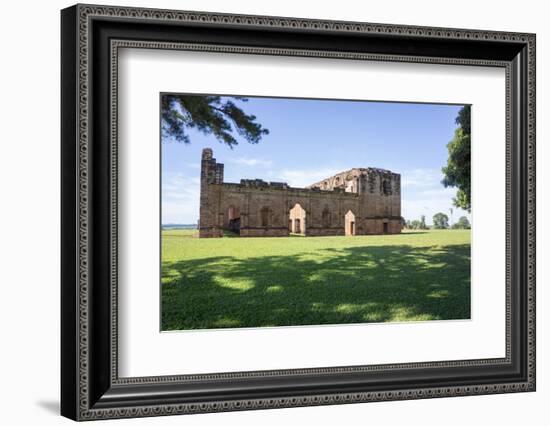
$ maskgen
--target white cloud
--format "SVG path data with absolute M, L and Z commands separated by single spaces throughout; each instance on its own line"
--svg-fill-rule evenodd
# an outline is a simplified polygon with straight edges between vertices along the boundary
M 435 169 L 415 169 L 401 173 L 402 180 L 401 178 L 402 188 L 421 188 L 432 187 L 436 185 L 441 185 L 441 181 L 443 177 L 441 170 Z
M 466 211 L 454 206 L 452 201 L 456 194 L 456 188 L 451 187 L 445 188 L 442 184 L 443 174 L 440 169 L 414 169 L 409 171 L 405 171 L 401 173 L 402 188 L 402 216 L 407 220 L 419 219 L 423 214 L 426 218 L 427 224 L 432 224 L 432 218 L 434 214 L 441 212 L 448 215 L 452 223 L 456 222 L 460 216 L 467 216 L 471 221 L 471 215 Z M 452 218 L 450 212 L 451 208 L 453 211 Z
M 265 167 L 269 167 L 272 165 L 272 161 L 259 158 L 255 158 L 241 157 L 242 158 L 233 159 L 229 159 L 227 162 L 234 164 L 242 165 L 247 166 L 254 167 L 258 166 Z
M 451 223 L 455 223 L 460 216 L 466 216 L 471 222 L 471 215 L 466 211 L 454 206 L 452 200 L 456 193 L 456 188 L 444 188 L 441 184 L 441 188 L 431 188 L 427 190 L 415 192 L 414 194 L 410 194 L 404 188 L 402 192 L 402 216 L 407 220 L 419 219 L 423 214 L 426 218 L 426 224 L 432 225 L 432 218 L 436 213 L 441 212 L 449 216 Z M 450 209 L 454 210 L 451 218 Z
M 290 186 L 299 188 L 307 186 L 317 182 L 323 179 L 334 175 L 344 170 L 342 169 L 322 168 L 324 169 L 284 169 L 277 171 L 269 171 L 272 180 L 287 182 Z
M 179 173 L 168 173 L 163 175 L 162 182 L 162 223 L 166 224 L 168 223 L 187 224 L 196 223 L 199 216 L 200 190 L 200 177 L 189 177 Z

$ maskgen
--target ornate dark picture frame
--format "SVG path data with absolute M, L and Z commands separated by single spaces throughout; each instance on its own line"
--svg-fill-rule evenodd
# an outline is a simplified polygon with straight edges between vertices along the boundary
M 77 5 L 61 11 L 62 43 L 62 145 L 62 267 L 61 300 L 62 339 L 61 414 L 75 420 L 84 420 L 362 402 L 528 391 L 535 391 L 535 35 L 517 33 L 220 14 L 88 5 Z M 505 358 L 421 363 L 354 366 L 328 366 L 324 368 L 193 375 L 123 378 L 118 377 L 117 356 L 117 52 L 120 47 L 174 49 L 351 59 L 503 67 L 506 71 L 506 204 L 506 354 Z

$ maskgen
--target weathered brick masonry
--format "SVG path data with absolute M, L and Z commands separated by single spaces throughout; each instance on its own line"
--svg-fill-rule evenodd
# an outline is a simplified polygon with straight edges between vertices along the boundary
M 340 173 L 304 188 L 289 187 L 286 183 L 268 182 L 257 179 L 243 179 L 238 183 L 224 183 L 224 165 L 217 163 L 210 148 L 205 148 L 202 153 L 199 234 L 200 238 L 211 237 L 222 237 L 224 229 L 240 233 L 241 237 L 270 236 L 288 236 L 291 232 L 311 236 L 385 234 L 401 233 L 401 192 L 400 175 L 389 171 L 375 168 L 356 168 Z

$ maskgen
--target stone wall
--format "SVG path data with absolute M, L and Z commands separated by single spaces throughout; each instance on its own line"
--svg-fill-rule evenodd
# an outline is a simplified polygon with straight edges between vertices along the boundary
M 257 179 L 244 179 L 239 183 L 223 183 L 223 164 L 217 163 L 212 154 L 212 149 L 203 150 L 201 166 L 201 187 L 199 233 L 199 237 L 221 237 L 225 228 L 239 232 L 242 237 L 265 237 L 286 236 L 295 231 L 295 220 L 300 219 L 300 232 L 308 236 L 346 235 L 350 233 L 346 225 L 346 213 L 351 212 L 354 218 L 353 235 L 393 233 L 401 233 L 400 176 L 387 170 L 375 169 L 354 169 L 339 174 L 306 188 L 294 188 L 280 182 L 267 182 Z

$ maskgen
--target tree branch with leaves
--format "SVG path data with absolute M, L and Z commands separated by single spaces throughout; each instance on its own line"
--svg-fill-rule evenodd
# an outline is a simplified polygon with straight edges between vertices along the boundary
M 471 210 L 471 112 L 471 108 L 468 104 L 460 110 L 456 119 L 457 128 L 453 138 L 447 145 L 448 153 L 448 158 L 447 165 L 442 168 L 444 176 L 442 183 L 445 187 L 458 187 L 456 196 L 453 200 L 454 205 L 470 212 Z
M 163 139 L 172 139 L 178 142 L 190 143 L 189 129 L 194 129 L 207 135 L 211 134 L 221 142 L 232 148 L 238 144 L 236 134 L 251 144 L 257 144 L 264 135 L 268 135 L 269 131 L 256 121 L 256 116 L 246 113 L 238 106 L 237 102 L 245 103 L 249 99 L 242 97 L 227 97 L 204 95 L 162 95 L 161 100 L 161 130 Z

